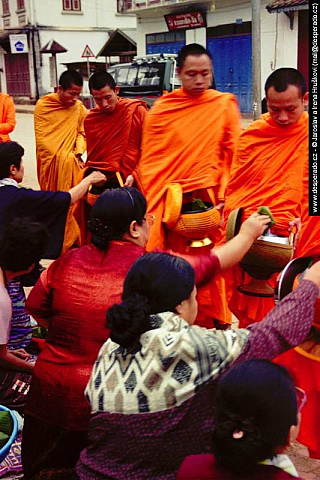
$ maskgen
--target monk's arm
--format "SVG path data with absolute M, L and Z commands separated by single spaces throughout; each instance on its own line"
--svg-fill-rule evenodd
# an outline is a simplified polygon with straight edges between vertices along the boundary
M 136 176 L 135 172 L 138 161 L 140 157 L 141 151 L 142 131 L 144 122 L 147 115 L 147 109 L 143 106 L 138 106 L 134 114 L 131 129 L 129 143 L 132 147 L 127 149 L 127 155 L 123 156 L 122 170 L 126 176 L 126 181 L 125 186 L 132 186 L 134 179 Z
M 16 124 L 15 111 L 15 107 L 13 102 L 11 98 L 8 96 L 5 100 L 4 106 L 5 110 L 5 115 L 4 122 L 0 124 L 0 134 L 8 134 L 14 130 Z
M 81 107 L 78 125 L 78 130 L 75 145 L 74 154 L 79 157 L 85 152 L 86 148 L 86 139 L 84 125 L 84 120 L 87 114 L 87 111 L 83 104 Z
M 237 102 L 234 100 L 229 102 L 229 105 L 227 110 L 226 115 L 225 129 L 222 141 L 221 150 L 221 157 L 223 162 L 223 166 L 221 180 L 218 195 L 219 202 L 224 200 L 226 188 L 229 181 L 230 175 L 230 171 L 235 148 L 241 132 L 240 121 L 240 114 Z

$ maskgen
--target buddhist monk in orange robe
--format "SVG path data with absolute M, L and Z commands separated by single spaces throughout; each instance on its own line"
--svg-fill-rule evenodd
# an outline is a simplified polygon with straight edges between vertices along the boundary
M 240 133 L 240 117 L 237 102 L 233 95 L 210 89 L 212 82 L 212 63 L 209 53 L 201 45 L 191 44 L 180 50 L 177 63 L 179 76 L 183 87 L 158 99 L 149 113 L 144 126 L 141 157 L 134 175 L 139 187 L 147 198 L 149 212 L 155 215 L 155 223 L 151 230 L 147 247 L 149 251 L 156 248 L 170 249 L 176 252 L 203 253 L 202 248 L 187 249 L 187 238 L 167 228 L 162 221 L 164 212 L 167 190 L 170 183 L 177 182 L 182 186 L 184 196 L 197 197 L 201 195 L 207 196 L 215 206 L 224 200 L 224 186 L 228 176 L 235 145 Z M 223 323 L 230 322 L 230 314 L 226 308 L 223 279 L 219 277 L 214 279 L 205 287 L 199 289 L 198 294 L 199 312 L 197 323 L 210 328 L 214 326 L 213 320 Z
M 316 303 L 313 327 L 308 337 L 300 346 L 293 349 L 278 357 L 276 361 L 289 369 L 294 379 L 297 386 L 305 390 L 307 397 L 307 402 L 301 413 L 301 422 L 299 434 L 297 440 L 308 448 L 310 457 L 320 459 L 320 298 L 318 298 Z M 295 254 L 298 257 L 307 257 L 312 256 L 315 261 L 320 259 L 320 217 L 310 217 L 302 224 L 301 236 Z
M 37 102 L 34 115 L 36 144 L 37 166 L 38 182 L 42 190 L 59 191 L 67 191 L 78 183 L 79 173 L 82 165 L 80 156 L 86 151 L 86 145 L 84 129 L 84 121 L 87 111 L 82 102 L 78 99 L 81 92 L 83 80 L 80 74 L 75 71 L 66 71 L 60 76 L 58 92 L 46 95 Z M 74 216 L 74 206 L 69 211 L 66 225 L 63 252 L 75 244 L 80 245 L 80 231 Z
M 308 163 L 308 114 L 304 110 L 308 103 L 305 80 L 298 70 L 290 68 L 281 68 L 271 74 L 266 83 L 265 89 L 269 113 L 262 115 L 260 120 L 253 123 L 241 134 L 232 165 L 229 183 L 227 189 L 225 211 L 225 225 L 231 211 L 239 207 L 243 207 L 243 220 L 262 206 L 268 206 L 276 222 L 271 230 L 273 234 L 288 237 L 291 225 L 304 214 L 306 207 L 304 199 L 304 178 Z M 262 319 L 274 305 L 274 299 L 248 296 L 238 291 L 236 287 L 248 281 L 250 277 L 237 265 L 224 275 L 228 286 L 228 300 L 230 309 L 239 319 L 240 327 L 245 327 L 249 324 Z M 274 286 L 275 278 L 271 277 L 270 284 Z
M 0 143 L 10 141 L 9 133 L 11 133 L 14 129 L 16 124 L 15 111 L 15 106 L 10 96 L 6 94 L 0 92 Z
M 86 166 L 81 176 L 85 176 L 93 170 L 99 170 L 107 176 L 108 181 L 102 188 L 118 187 L 123 185 L 132 186 L 134 182 L 132 174 L 140 155 L 142 130 L 143 123 L 147 114 L 147 104 L 140 100 L 118 98 L 119 89 L 116 85 L 112 76 L 106 72 L 96 72 L 89 78 L 89 88 L 97 106 L 91 110 L 85 120 L 84 126 L 87 140 L 87 157 Z M 91 208 L 84 198 L 77 208 L 77 219 L 81 229 L 81 238 L 82 244 L 88 243 L 89 235 L 86 225 Z

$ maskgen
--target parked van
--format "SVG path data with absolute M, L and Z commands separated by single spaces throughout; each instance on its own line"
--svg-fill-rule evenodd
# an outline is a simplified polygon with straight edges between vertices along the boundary
M 120 64 L 111 67 L 107 70 L 115 79 L 116 85 L 120 87 L 119 96 L 127 98 L 138 98 L 144 100 L 150 107 L 158 97 L 175 89 L 180 87 L 181 83 L 176 74 L 176 54 L 153 54 L 140 57 L 134 57 L 132 63 Z

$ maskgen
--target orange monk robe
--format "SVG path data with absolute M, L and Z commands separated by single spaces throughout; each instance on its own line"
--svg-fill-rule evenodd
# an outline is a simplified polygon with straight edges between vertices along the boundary
M 14 130 L 16 124 L 15 111 L 15 106 L 10 96 L 4 93 L 0 93 L 0 143 L 10 141 L 10 138 L 8 134 Z
M 224 193 L 221 187 L 222 180 L 228 174 L 236 142 L 240 133 L 240 117 L 237 102 L 233 95 L 207 89 L 200 97 L 195 98 L 180 89 L 158 99 L 149 113 L 144 126 L 141 157 L 136 173 L 137 183 L 147 198 L 148 211 L 156 215 L 155 223 L 150 230 L 150 237 L 147 247 L 149 251 L 156 248 L 167 249 L 182 253 L 186 252 L 186 239 L 165 228 L 162 221 L 167 188 L 170 183 L 177 182 L 181 184 L 184 193 L 207 189 L 212 202 L 216 205 L 223 197 Z M 212 327 L 212 317 L 222 322 L 229 320 L 225 307 L 223 279 L 220 277 L 213 280 L 204 288 L 199 289 L 198 298 L 203 324 Z
M 320 255 L 320 216 L 309 216 L 306 222 L 302 224 L 302 227 L 300 237 L 295 254 L 295 257 L 316 256 Z
M 87 111 L 82 102 L 76 101 L 75 105 L 68 107 L 61 102 L 58 94 L 54 93 L 42 97 L 36 104 L 34 116 L 36 141 L 37 171 L 40 188 L 44 190 L 59 191 L 67 191 L 78 183 L 78 178 L 80 170 L 79 164 L 76 155 L 85 153 L 86 145 L 84 129 L 84 121 Z M 70 207 L 66 225 L 63 252 L 80 241 L 80 233 L 78 225 L 73 216 L 74 207 Z
M 145 102 L 137 100 L 119 98 L 117 106 L 112 113 L 98 107 L 93 108 L 86 117 L 84 124 L 87 142 L 87 157 L 86 166 L 79 178 L 83 178 L 88 168 L 106 172 L 108 178 L 108 172 L 121 172 L 123 180 L 130 174 L 132 174 L 140 155 L 142 130 L 143 123 L 147 114 L 147 107 Z M 81 230 L 81 245 L 88 243 L 89 239 L 87 228 L 87 221 L 89 218 L 91 208 L 83 198 L 77 206 L 76 217 Z
M 262 115 L 260 120 L 253 123 L 241 135 L 232 165 L 226 196 L 225 215 L 225 226 L 231 211 L 239 207 L 244 209 L 243 219 L 247 218 L 262 205 L 269 206 L 276 222 L 271 231 L 277 235 L 288 236 L 288 230 L 289 222 L 297 217 L 301 217 L 303 208 L 303 179 L 308 160 L 308 115 L 305 111 L 298 121 L 293 125 L 287 128 L 280 127 L 273 121 L 268 113 Z M 223 274 L 226 278 L 229 307 L 239 320 L 241 327 L 245 327 L 249 324 L 262 319 L 274 305 L 274 298 L 263 298 L 244 295 L 237 290 L 237 286 L 247 282 L 250 277 L 237 265 Z M 274 286 L 275 279 L 271 278 L 270 284 Z
M 84 126 L 87 140 L 87 157 L 86 166 L 98 170 L 105 171 L 122 172 L 124 179 L 133 172 L 140 155 L 142 130 L 143 123 L 147 114 L 147 107 L 145 102 L 138 100 L 120 98 L 116 107 L 111 113 L 103 109 L 96 107 L 91 110 L 86 118 Z

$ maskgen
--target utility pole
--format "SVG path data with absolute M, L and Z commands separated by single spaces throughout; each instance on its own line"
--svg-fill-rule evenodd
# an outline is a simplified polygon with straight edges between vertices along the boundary
M 253 92 L 253 120 L 257 120 L 261 114 L 261 47 L 261 38 L 260 15 L 260 0 L 251 0 L 252 8 L 252 70 Z

